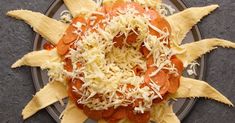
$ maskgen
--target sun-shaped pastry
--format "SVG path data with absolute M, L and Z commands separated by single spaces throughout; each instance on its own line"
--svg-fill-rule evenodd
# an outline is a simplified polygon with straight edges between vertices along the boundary
M 23 110 L 22 114 L 24 119 L 27 119 L 38 111 L 69 96 L 69 101 L 66 108 L 61 115 L 61 123 L 82 123 L 88 118 L 103 122 L 115 123 L 120 122 L 146 123 L 151 120 L 160 123 L 175 123 L 180 122 L 176 115 L 173 113 L 172 106 L 169 102 L 170 99 L 186 98 L 205 97 L 233 106 L 231 102 L 219 92 L 204 81 L 183 77 L 182 73 L 185 68 L 195 62 L 196 59 L 219 46 L 231 48 L 235 48 L 235 43 L 228 41 L 214 38 L 181 45 L 182 41 L 191 28 L 203 18 L 218 7 L 218 5 L 212 5 L 204 7 L 194 7 L 169 16 L 164 16 L 160 0 L 107 0 L 97 3 L 90 0 L 64 0 L 74 19 L 67 19 L 68 24 L 50 18 L 40 13 L 34 12 L 27 10 L 16 10 L 8 12 L 7 15 L 23 20 L 27 23 L 32 26 L 34 30 L 47 40 L 51 45 L 47 44 L 44 50 L 36 51 L 27 54 L 12 65 L 12 69 L 18 67 L 25 65 L 35 67 L 40 67 L 48 70 L 49 83 L 36 94 Z M 70 17 L 65 15 L 65 19 Z

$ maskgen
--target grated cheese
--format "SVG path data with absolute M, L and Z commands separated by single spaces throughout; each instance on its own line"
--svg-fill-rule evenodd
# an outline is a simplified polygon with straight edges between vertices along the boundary
M 67 10 L 65 10 L 61 12 L 60 15 L 60 21 L 64 23 L 71 23 L 72 21 L 72 17 L 71 13 Z
M 172 6 L 162 3 L 161 2 L 159 9 L 160 13 L 164 16 L 166 16 L 174 14 L 175 10 L 176 11 L 173 7 L 172 9 Z
M 64 82 L 65 78 L 64 73 L 65 69 L 64 71 L 63 63 L 59 62 L 50 62 L 43 64 L 41 67 L 41 69 L 47 69 L 48 71 L 48 73 L 47 73 L 49 77 L 49 81 L 53 81 Z M 66 84 L 65 82 L 64 84 Z
M 157 6 L 161 4 L 161 0 L 127 0 L 125 1 L 130 1 L 135 2 L 140 4 L 144 7 L 148 8 L 148 7 L 152 8 L 156 8 Z
M 150 18 L 146 15 L 141 15 L 135 8 L 127 7 L 127 9 L 122 10 L 118 10 L 118 15 L 113 17 L 99 12 L 91 12 L 108 17 L 100 22 L 105 23 L 105 28 L 101 28 L 93 23 L 90 24 L 95 26 L 91 27 L 96 30 L 95 32 L 88 31 L 80 38 L 75 43 L 76 49 L 70 49 L 69 53 L 64 57 L 72 59 L 73 72 L 69 72 L 63 69 L 63 64 L 54 63 L 49 70 L 49 75 L 54 79 L 64 79 L 64 76 L 74 78 L 81 79 L 84 83 L 81 88 L 72 87 L 73 91 L 81 95 L 81 98 L 76 103 L 85 105 L 94 110 L 100 110 L 107 109 L 110 107 L 116 108 L 120 106 L 127 106 L 133 103 L 139 99 L 144 99 L 133 110 L 138 113 L 143 113 L 151 108 L 153 100 L 157 98 L 163 98 L 159 92 L 161 87 L 155 82 L 151 81 L 150 84 L 151 87 L 147 86 L 141 87 L 144 82 L 144 74 L 136 76 L 133 70 L 134 66 L 139 66 L 143 71 L 147 71 L 146 60 L 139 51 L 142 44 L 150 51 L 149 56 L 152 55 L 154 59 L 154 64 L 151 66 L 156 66 L 158 69 L 149 76 L 155 76 L 160 70 L 165 69 L 169 70 L 173 74 L 177 74 L 177 70 L 171 62 L 170 59 L 172 55 L 171 48 L 167 47 L 169 34 L 167 30 L 162 30 L 149 23 Z M 116 36 L 122 36 L 125 35 L 124 46 L 120 48 L 114 46 L 113 38 Z M 126 41 L 127 37 L 130 33 L 134 33 L 138 36 L 136 42 L 130 45 Z M 160 33 L 160 37 L 149 34 L 149 27 Z M 77 34 L 80 32 L 82 24 L 79 22 L 73 25 L 78 29 L 74 33 Z M 94 15 L 89 18 L 92 22 L 97 19 Z M 77 65 L 78 62 L 82 64 L 82 67 L 78 68 Z M 152 0 L 143 0 L 145 1 L 153 2 Z M 101 95 L 98 99 L 95 95 Z M 141 2 L 141 0 L 136 1 Z
M 189 68 L 187 70 L 188 75 L 191 75 L 189 76 L 193 75 L 197 75 L 196 68 L 196 67 L 200 65 L 200 64 L 195 61 L 189 64 Z

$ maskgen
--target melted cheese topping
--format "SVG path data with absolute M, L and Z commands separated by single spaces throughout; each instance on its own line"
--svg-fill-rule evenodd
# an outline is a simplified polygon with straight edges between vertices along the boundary
M 149 50 L 154 59 L 154 64 L 151 66 L 156 66 L 158 69 L 149 75 L 154 77 L 161 69 L 166 69 L 173 73 L 177 74 L 177 70 L 171 62 L 170 59 L 173 54 L 171 49 L 167 47 L 169 34 L 168 31 L 163 31 L 149 23 L 150 18 L 145 15 L 141 15 L 138 11 L 131 7 L 127 7 L 127 9 L 119 10 L 117 16 L 113 17 L 106 15 L 106 19 L 102 20 L 102 23 L 105 24 L 105 28 L 101 28 L 97 23 L 92 29 L 96 29 L 95 33 L 89 30 L 79 39 L 75 43 L 76 49 L 70 49 L 70 51 L 66 57 L 70 58 L 72 62 L 73 68 L 72 72 L 63 71 L 63 74 L 68 77 L 75 78 L 82 80 L 84 83 L 80 89 L 73 87 L 73 91 L 83 96 L 76 103 L 85 105 L 94 110 L 102 110 L 111 107 L 127 106 L 141 99 L 141 100 L 134 109 L 135 112 L 144 113 L 144 111 L 150 110 L 153 100 L 157 98 L 162 98 L 159 92 L 161 87 L 151 80 L 150 85 L 151 87 L 147 86 L 141 87 L 144 82 L 144 75 L 136 76 L 133 70 L 134 67 L 139 65 L 145 72 L 147 68 L 145 59 L 139 51 L 142 44 Z M 129 45 L 124 38 L 124 46 L 120 48 L 115 47 L 113 40 L 115 36 L 122 35 L 126 37 L 130 34 L 131 31 L 138 35 L 137 41 Z M 161 36 L 159 37 L 149 34 L 149 28 L 151 28 L 160 34 Z M 80 22 L 73 25 L 79 30 L 82 24 Z M 78 68 L 77 63 L 81 63 L 83 65 Z M 91 15 L 90 20 L 97 18 Z M 56 67 L 55 69 L 60 69 Z

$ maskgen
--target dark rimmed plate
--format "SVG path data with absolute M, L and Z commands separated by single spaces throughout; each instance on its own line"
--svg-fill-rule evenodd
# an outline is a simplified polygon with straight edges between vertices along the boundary
M 194 99 L 180 99 L 175 102 L 174 103 L 174 111 L 181 121 L 187 115 L 193 106 L 196 100 Z M 46 71 L 43 71 L 39 68 L 32 68 L 32 75 L 34 84 L 37 91 L 39 91 L 45 85 L 48 83 L 48 77 Z M 66 8 L 62 0 L 55 0 L 51 5 L 47 11 L 46 14 L 48 16 L 57 19 L 59 18 L 61 12 L 66 9 Z M 46 108 L 50 115 L 59 123 L 60 121 L 59 117 L 62 111 L 64 110 L 65 106 L 61 106 L 58 102 Z M 201 39 L 201 36 L 199 30 L 197 26 L 195 26 L 187 36 L 183 42 L 184 43 L 192 42 L 197 41 Z M 165 0 L 164 2 L 172 6 L 176 11 L 180 11 L 186 8 L 187 8 L 184 3 L 180 0 Z M 205 68 L 204 64 L 205 62 L 205 58 L 203 57 L 198 61 L 200 65 L 201 66 L 196 68 L 198 76 L 190 76 L 190 77 L 198 79 L 202 79 L 204 72 Z M 45 42 L 45 41 L 41 36 L 37 34 L 35 38 L 33 50 L 40 50 Z M 185 71 L 184 76 L 188 76 L 186 72 Z M 86 122 L 90 123 L 93 122 L 89 120 Z

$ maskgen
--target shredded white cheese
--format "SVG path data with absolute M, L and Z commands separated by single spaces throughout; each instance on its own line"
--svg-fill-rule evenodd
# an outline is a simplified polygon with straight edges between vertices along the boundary
M 73 72 L 69 72 L 63 69 L 63 64 L 57 65 L 59 64 L 52 65 L 49 71 L 49 75 L 54 79 L 64 79 L 64 76 L 73 78 L 81 79 L 84 83 L 80 89 L 73 87 L 73 91 L 81 95 L 81 98 L 76 102 L 85 105 L 92 109 L 98 110 L 107 109 L 111 107 L 127 106 L 140 99 L 144 100 L 138 104 L 134 109 L 135 112 L 142 113 L 145 111 L 150 110 L 153 100 L 157 98 L 162 98 L 160 92 L 160 86 L 158 86 L 156 82 L 150 82 L 151 87 L 147 86 L 141 87 L 144 82 L 144 74 L 136 76 L 133 70 L 134 66 L 139 66 L 143 71 L 147 71 L 146 60 L 140 52 L 141 45 L 144 45 L 150 52 L 149 56 L 152 55 L 154 60 L 153 66 L 159 68 L 149 76 L 155 76 L 159 71 L 164 69 L 169 70 L 170 73 L 177 74 L 177 70 L 171 62 L 170 59 L 172 55 L 172 51 L 168 46 L 168 39 L 169 35 L 168 31 L 162 30 L 149 23 L 150 18 L 146 15 L 142 15 L 135 9 L 129 6 L 123 10 L 118 10 L 118 15 L 113 17 L 99 12 L 92 12 L 101 15 L 106 16 L 106 19 L 101 22 L 106 24 L 105 28 L 100 28 L 97 24 L 91 23 L 91 25 L 94 25 L 95 32 L 88 31 L 80 38 L 75 43 L 76 49 L 70 49 L 70 50 L 66 57 L 71 59 L 73 68 Z M 124 46 L 120 48 L 115 47 L 113 41 L 114 37 L 119 35 L 120 36 L 125 36 L 124 42 Z M 127 37 L 130 33 L 134 33 L 138 36 L 136 41 L 131 44 L 126 43 Z M 160 34 L 160 37 L 149 34 L 149 29 L 151 28 Z M 83 25 L 79 22 L 73 25 L 77 28 L 77 33 Z M 98 19 L 93 16 L 87 19 L 93 20 Z M 81 63 L 82 67 L 77 68 L 77 63 Z M 95 97 L 99 94 L 99 98 Z
M 174 14 L 175 10 L 176 11 L 173 7 L 172 9 L 172 6 L 162 3 L 161 3 L 159 7 L 159 9 L 160 13 L 164 16 L 166 16 Z
M 61 12 L 60 15 L 60 21 L 66 23 L 71 23 L 72 19 L 72 15 L 71 14 L 68 10 L 65 10 Z
M 48 71 L 48 73 L 47 73 L 49 77 L 49 81 L 54 81 L 63 82 L 65 81 L 65 77 L 64 73 L 65 71 L 63 65 L 63 63 L 59 62 L 50 62 L 43 64 L 41 67 L 41 69 L 47 69 Z M 66 84 L 65 82 L 64 84 Z
M 200 65 L 200 64 L 195 61 L 189 64 L 189 68 L 187 70 L 188 75 L 191 75 L 189 76 L 193 75 L 197 75 L 196 68 L 196 67 Z

